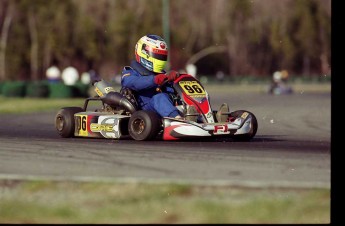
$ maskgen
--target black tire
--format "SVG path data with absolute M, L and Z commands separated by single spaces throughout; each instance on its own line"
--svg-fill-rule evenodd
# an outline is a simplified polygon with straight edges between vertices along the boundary
M 256 134 L 258 127 L 258 123 L 256 118 L 254 114 L 248 111 L 244 110 L 238 110 L 233 112 L 229 115 L 232 117 L 234 117 L 236 118 L 241 116 L 243 112 L 246 112 L 250 114 L 252 118 L 251 124 L 251 128 L 250 132 L 246 134 L 234 135 L 233 138 L 236 141 L 248 141 L 252 139 Z
M 141 110 L 139 111 L 134 112 L 129 120 L 128 126 L 128 130 L 131 137 L 135 140 L 143 141 L 144 140 L 150 140 L 155 138 L 158 134 L 162 128 L 162 121 L 160 116 L 155 113 L 156 112 L 150 111 Z
M 81 112 L 84 110 L 80 107 L 66 107 L 59 110 L 55 117 L 55 126 L 60 136 L 64 138 L 73 137 L 74 137 L 75 123 L 74 118 L 74 114 L 80 112 Z

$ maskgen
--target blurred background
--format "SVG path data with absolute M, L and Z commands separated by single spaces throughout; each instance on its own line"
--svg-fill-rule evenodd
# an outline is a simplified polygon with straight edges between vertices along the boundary
M 123 67 L 129 64 L 134 57 L 134 47 L 139 38 L 147 34 L 158 34 L 166 40 L 170 50 L 168 68 L 192 73 L 206 81 L 219 81 L 230 82 L 245 78 L 269 81 L 275 72 L 284 70 L 292 78 L 304 78 L 320 81 L 331 80 L 331 0 L 149 0 L 11 0 L 0 0 L 0 95 L 58 96 L 63 92 L 61 86 L 89 85 L 90 81 L 98 77 L 118 82 Z M 19 95 L 11 93 L 15 88 L 8 88 L 9 83 L 21 90 Z M 87 95 L 79 88 L 79 96 Z M 39 88 L 44 80 L 46 88 Z

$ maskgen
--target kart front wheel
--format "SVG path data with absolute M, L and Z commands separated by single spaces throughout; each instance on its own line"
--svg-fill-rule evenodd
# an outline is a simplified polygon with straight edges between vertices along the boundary
M 155 112 L 151 111 L 139 110 L 141 111 L 138 111 L 134 112 L 129 120 L 128 128 L 130 136 L 134 139 L 139 141 L 148 140 L 154 139 L 158 134 L 160 131 L 162 127 L 162 123 L 161 119 Z
M 251 123 L 250 128 L 251 128 L 249 132 L 245 134 L 234 135 L 233 138 L 236 141 L 248 141 L 252 139 L 256 134 L 258 127 L 258 123 L 256 118 L 254 114 L 248 111 L 242 110 L 238 110 L 233 112 L 230 114 L 230 118 L 231 117 L 237 118 L 242 116 L 241 115 L 245 112 L 248 113 L 251 117 Z
M 83 109 L 79 107 L 66 107 L 59 110 L 55 117 L 55 126 L 60 136 L 64 138 L 73 137 L 75 128 L 74 114 L 83 111 Z

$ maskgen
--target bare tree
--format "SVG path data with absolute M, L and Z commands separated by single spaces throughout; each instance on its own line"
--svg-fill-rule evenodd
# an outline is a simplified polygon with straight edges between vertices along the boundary
M 8 36 L 9 31 L 13 16 L 14 8 L 13 2 L 11 1 L 9 1 L 9 5 L 6 11 L 4 22 L 2 26 L 0 41 L 0 81 L 5 80 L 6 78 L 6 51 Z
M 39 47 L 37 29 L 36 20 L 34 14 L 31 12 L 29 12 L 28 15 L 28 22 L 30 35 L 31 43 L 30 57 L 31 61 L 31 80 L 37 81 L 38 79 L 38 49 Z

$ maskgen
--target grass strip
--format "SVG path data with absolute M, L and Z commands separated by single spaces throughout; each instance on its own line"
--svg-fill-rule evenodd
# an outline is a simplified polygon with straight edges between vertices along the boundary
M 133 224 L 144 223 L 200 223 L 243 223 L 248 224 L 257 223 L 274 224 L 307 223 L 330 223 L 330 189 L 282 188 L 254 188 L 226 186 L 176 184 L 125 183 L 105 182 L 48 181 L 23 180 L 2 179 L 0 183 L 0 223 L 57 223 L 61 224 L 70 223 L 104 223 L 108 224 L 129 223 Z
M 14 113 L 21 114 L 25 113 L 42 112 L 58 111 L 60 108 L 70 106 L 76 106 L 83 107 L 85 99 L 83 98 L 68 98 L 56 99 L 34 98 L 8 98 L 0 96 L 0 114 L 9 114 Z
M 85 98 L 32 98 L 26 97 L 22 98 L 14 97 L 8 97 L 0 96 L 0 114 L 11 114 L 15 113 L 18 114 L 26 113 L 43 112 L 56 111 L 63 107 L 72 106 L 76 106 L 83 107 Z M 266 94 L 268 89 L 268 85 L 256 84 L 225 85 L 217 84 L 206 84 L 205 88 L 211 96 L 218 94 L 248 93 L 254 92 L 260 94 Z M 299 95 L 301 94 L 315 92 L 331 92 L 331 83 L 325 83 L 327 84 L 320 83 L 322 84 L 294 84 L 293 89 L 294 89 L 294 93 Z

